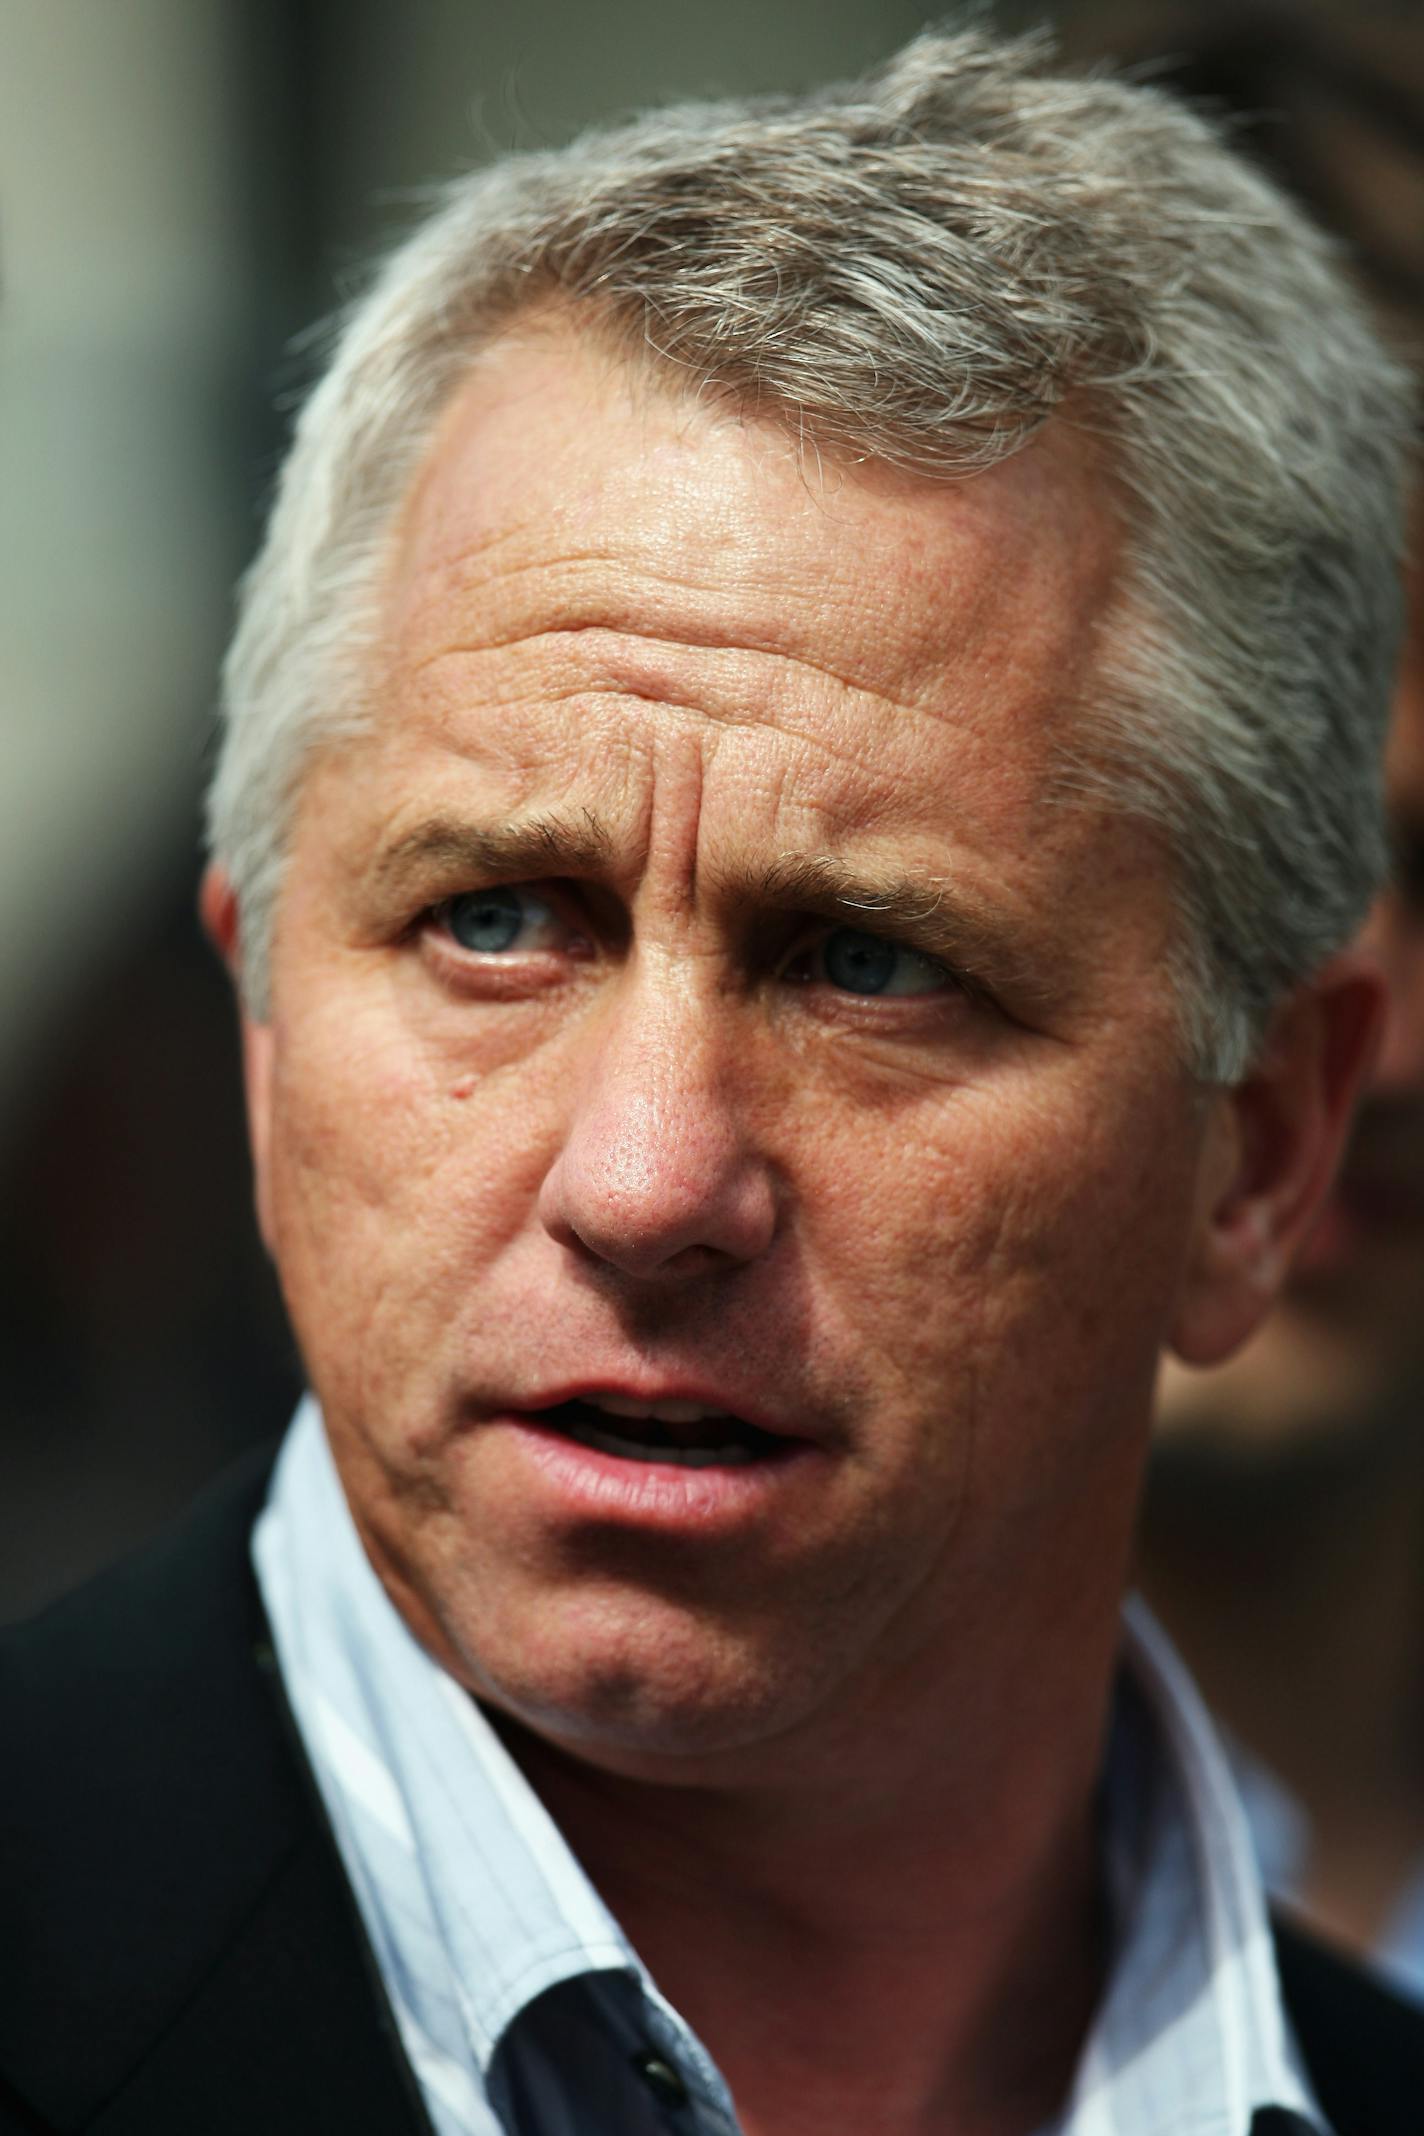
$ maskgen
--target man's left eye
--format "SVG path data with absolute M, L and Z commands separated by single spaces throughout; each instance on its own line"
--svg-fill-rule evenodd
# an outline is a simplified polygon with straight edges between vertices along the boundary
M 825 937 L 810 954 L 808 975 L 845 992 L 866 996 L 914 996 L 943 991 L 954 984 L 952 974 L 936 960 L 923 953 L 871 933 L 840 927 Z
M 455 896 L 445 902 L 440 914 L 452 939 L 464 950 L 484 955 L 496 955 L 514 950 L 529 951 L 560 947 L 569 932 L 549 901 L 535 891 L 521 886 L 500 886 Z

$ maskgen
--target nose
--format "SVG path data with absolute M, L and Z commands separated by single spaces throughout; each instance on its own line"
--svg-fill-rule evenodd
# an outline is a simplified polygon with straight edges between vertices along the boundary
M 539 1215 L 548 1233 L 560 1243 L 633 1278 L 679 1282 L 755 1260 L 770 1245 L 779 1220 L 775 1171 L 749 1132 L 730 1050 L 715 1031 L 717 1004 L 650 998 L 646 987 L 639 996 L 610 1008 L 580 1064 L 564 1141 L 540 1189 Z

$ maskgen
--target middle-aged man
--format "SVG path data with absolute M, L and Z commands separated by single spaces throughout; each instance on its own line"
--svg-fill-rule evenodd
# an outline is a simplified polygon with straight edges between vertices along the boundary
M 1316 236 L 1200 124 L 1143 89 L 1056 77 L 1043 47 L 968 34 L 919 42 L 872 80 L 803 101 L 676 111 L 464 182 L 357 309 L 303 418 L 233 651 L 204 912 L 239 981 L 259 1208 L 314 1389 L 275 1465 L 223 1485 L 185 1531 L 9 1643 L 3 1805 L 12 1934 L 0 1994 L 4 2131 L 278 2130 L 927 2136 L 1418 2129 L 1424 2054 L 1412 2015 L 1267 1924 L 1237 1804 L 1193 1692 L 1147 1621 L 1120 1609 L 1158 1352 L 1219 1359 L 1260 1320 L 1326 1182 L 1378 1023 L 1379 982 L 1348 941 L 1378 879 L 1377 758 L 1393 651 L 1404 394 Z

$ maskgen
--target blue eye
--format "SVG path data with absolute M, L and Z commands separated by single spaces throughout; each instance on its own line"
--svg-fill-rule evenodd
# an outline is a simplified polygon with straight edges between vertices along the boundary
M 825 939 L 821 949 L 821 962 L 826 982 L 844 991 L 864 995 L 912 995 L 939 991 L 948 983 L 949 975 L 934 959 L 878 936 L 857 929 L 837 929 Z
M 445 910 L 450 933 L 462 948 L 482 954 L 495 954 L 514 947 L 532 919 L 536 926 L 550 918 L 549 907 L 524 891 L 503 886 L 452 897 Z

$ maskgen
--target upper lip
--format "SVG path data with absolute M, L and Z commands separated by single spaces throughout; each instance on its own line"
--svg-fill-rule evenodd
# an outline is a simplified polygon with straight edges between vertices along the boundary
M 661 1407 L 689 1422 L 696 1415 L 726 1414 L 773 1436 L 815 1441 L 826 1436 L 821 1430 L 806 1428 L 799 1416 L 794 1423 L 754 1401 L 747 1401 L 735 1390 L 706 1381 L 692 1381 L 679 1378 L 651 1380 L 598 1379 L 556 1384 L 491 1406 L 524 1413 L 538 1413 L 575 1401 L 629 1405 L 622 1414 L 653 1416 Z

